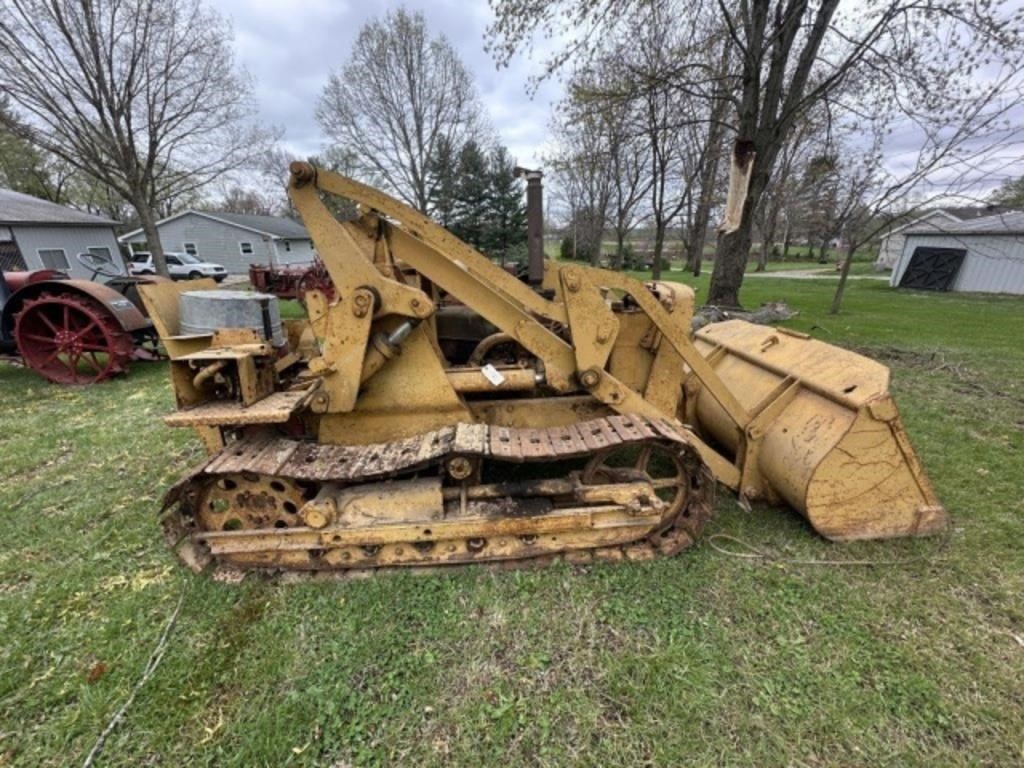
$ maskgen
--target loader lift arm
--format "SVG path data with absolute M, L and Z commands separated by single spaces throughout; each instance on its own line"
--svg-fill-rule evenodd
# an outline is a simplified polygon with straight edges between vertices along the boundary
M 586 395 L 614 412 L 693 425 L 688 437 L 720 482 L 747 497 L 794 505 L 825 535 L 839 539 L 925 533 L 943 526 L 946 517 L 909 443 L 888 390 L 888 370 L 873 361 L 798 334 L 733 322 L 710 327 L 691 337 L 692 290 L 675 287 L 684 306 L 663 302 L 644 284 L 623 274 L 581 265 L 561 265 L 545 261 L 543 295 L 511 275 L 421 213 L 378 190 L 338 174 L 294 162 L 289 191 L 337 285 L 401 285 L 386 274 L 399 261 L 485 318 L 539 359 L 545 385 L 561 398 Z M 651 324 L 646 338 L 655 357 L 645 377 L 627 382 L 631 343 L 619 342 L 621 313 L 613 312 L 608 299 L 610 290 L 629 297 Z M 320 191 L 351 199 L 368 212 L 361 222 L 336 222 L 319 198 Z M 385 302 L 380 302 L 378 318 L 389 313 Z
M 555 281 L 555 301 L 544 297 L 419 212 L 365 184 L 298 161 L 292 165 L 291 197 L 319 248 L 320 255 L 341 296 L 361 285 L 377 289 L 402 285 L 375 268 L 358 242 L 358 224 L 337 222 L 319 197 L 319 190 L 344 197 L 398 223 L 398 227 L 383 223 L 391 253 L 424 277 L 471 308 L 542 360 L 547 384 L 560 394 L 584 391 L 617 412 L 638 414 L 651 418 L 675 419 L 675 407 L 667 413 L 604 369 L 615 340 L 617 321 L 602 295 L 602 287 L 627 294 L 640 306 L 657 330 L 735 422 L 739 434 L 751 418 L 689 340 L 689 314 L 681 312 L 674 318 L 642 282 L 618 273 L 579 265 L 560 269 L 546 263 L 545 279 Z M 736 490 L 741 474 L 730 460 L 693 435 L 700 454 L 722 482 Z M 571 345 L 550 330 L 543 320 L 559 323 L 569 329 Z M 384 303 L 377 309 L 380 315 L 395 313 Z

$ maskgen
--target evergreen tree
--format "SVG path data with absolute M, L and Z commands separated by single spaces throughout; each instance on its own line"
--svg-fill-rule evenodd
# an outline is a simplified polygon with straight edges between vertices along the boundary
M 487 157 L 476 142 L 471 140 L 462 147 L 459 156 L 456 185 L 456 195 L 451 230 L 456 236 L 480 250 L 485 250 L 488 227 L 490 190 L 490 178 Z
M 521 181 L 515 176 L 515 164 L 509 156 L 506 147 L 498 146 L 491 154 L 489 160 L 489 177 L 490 187 L 488 232 L 485 238 L 485 249 L 489 256 L 499 259 L 504 263 L 514 252 L 517 246 L 524 244 L 527 239 L 526 211 L 524 190 Z
M 444 227 L 449 228 L 453 225 L 458 192 L 459 149 L 446 137 L 442 137 L 435 148 L 428 162 L 427 169 L 430 181 L 429 202 L 429 212 L 435 220 Z

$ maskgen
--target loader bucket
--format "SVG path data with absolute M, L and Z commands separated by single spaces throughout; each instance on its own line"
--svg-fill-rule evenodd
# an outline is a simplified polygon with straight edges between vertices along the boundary
M 741 494 L 774 502 L 784 501 L 802 513 L 819 534 L 836 541 L 930 534 L 943 528 L 947 518 L 908 439 L 889 391 L 889 369 L 876 361 L 795 332 L 733 320 L 707 326 L 696 334 L 695 343 L 724 385 L 753 417 L 742 435 L 705 385 L 697 391 L 695 406 L 687 410 L 698 431 L 736 456 L 742 475 Z

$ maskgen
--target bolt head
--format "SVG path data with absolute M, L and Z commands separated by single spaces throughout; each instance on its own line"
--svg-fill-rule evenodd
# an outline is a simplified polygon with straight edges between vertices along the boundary
M 448 462 L 447 467 L 448 474 L 454 479 L 461 480 L 468 478 L 473 473 L 473 463 L 467 457 L 454 457 Z

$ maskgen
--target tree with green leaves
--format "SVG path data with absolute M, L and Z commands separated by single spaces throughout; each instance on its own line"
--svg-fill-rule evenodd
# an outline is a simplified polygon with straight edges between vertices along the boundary
M 1024 209 L 1024 176 L 1021 177 L 1005 179 L 999 187 L 990 197 L 991 202 L 995 204 L 1008 207 Z
M 457 168 L 456 192 L 451 230 L 458 237 L 479 250 L 485 250 L 488 230 L 490 187 L 488 160 L 484 151 L 475 141 L 469 140 L 460 150 Z
M 488 231 L 485 240 L 485 250 L 488 255 L 499 260 L 504 264 L 527 240 L 526 210 L 523 184 L 516 174 L 516 166 L 504 146 L 499 146 L 490 152 L 488 178 L 490 187 L 488 205 Z

